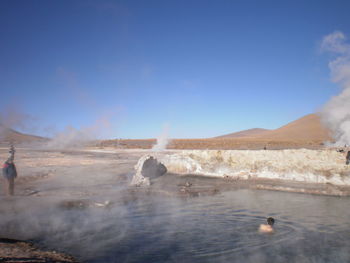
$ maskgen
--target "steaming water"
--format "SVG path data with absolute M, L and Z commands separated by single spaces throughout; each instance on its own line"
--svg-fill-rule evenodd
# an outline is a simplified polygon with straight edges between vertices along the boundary
M 144 152 L 129 151 L 119 152 L 29 152 L 19 149 L 17 165 L 22 185 L 16 188 L 17 196 L 9 199 L 0 194 L 0 237 L 30 240 L 40 246 L 71 254 L 83 262 L 305 262 L 350 262 L 350 198 L 295 194 L 269 191 L 244 189 L 232 190 L 236 183 L 232 180 L 167 175 L 157 179 L 149 188 L 129 188 L 133 167 Z M 331 152 L 302 151 L 293 153 L 289 151 L 245 152 L 202 152 L 184 152 L 180 157 L 199 165 L 202 171 L 212 172 L 213 164 L 225 164 L 229 172 L 235 172 L 237 167 L 250 171 L 249 160 L 253 158 L 254 169 L 259 172 L 264 167 L 277 174 L 283 174 L 283 168 L 294 172 L 297 166 L 307 171 L 316 166 L 311 172 L 331 170 L 339 173 L 347 170 L 341 155 Z M 276 219 L 275 234 L 260 234 L 256 231 L 269 215 Z M 185 196 L 180 190 L 187 180 L 194 184 L 190 187 L 204 194 L 196 197 Z M 27 189 L 37 191 L 36 195 L 27 195 Z M 178 168 L 179 162 L 175 162 L 169 169 Z M 289 156 L 289 161 L 279 164 Z M 219 191 L 212 191 L 216 187 Z
M 63 251 L 73 255 L 83 262 L 349 262 L 350 258 L 350 198 L 317 196 L 267 191 L 239 190 L 225 192 L 212 196 L 206 196 L 193 198 L 161 197 L 150 194 L 133 194 L 126 199 L 106 185 L 100 185 L 100 190 L 114 202 L 112 206 L 105 208 L 94 207 L 65 209 L 57 207 L 55 198 L 44 202 L 42 198 L 32 197 L 25 199 L 14 199 L 1 207 L 1 235 L 14 238 L 31 239 L 42 246 Z M 264 223 L 267 216 L 272 216 L 276 219 L 275 234 L 259 234 L 257 231 L 259 224 Z

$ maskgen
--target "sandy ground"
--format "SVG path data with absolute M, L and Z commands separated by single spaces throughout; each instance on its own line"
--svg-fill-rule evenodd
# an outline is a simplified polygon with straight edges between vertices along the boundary
M 327 184 L 309 184 L 276 180 L 265 180 L 261 179 L 249 180 L 237 180 L 230 178 L 219 179 L 189 175 L 177 176 L 173 174 L 168 174 L 154 180 L 149 188 L 128 187 L 134 172 L 134 166 L 140 157 L 150 152 L 146 150 L 124 150 L 112 148 L 92 148 L 81 150 L 65 150 L 59 151 L 37 150 L 25 148 L 17 148 L 15 161 L 19 175 L 16 180 L 15 197 L 5 197 L 4 180 L 1 181 L 0 196 L 1 201 L 0 208 L 0 214 L 9 209 L 5 207 L 11 202 L 20 202 L 20 200 L 31 200 L 35 202 L 39 202 L 44 206 L 59 206 L 65 209 L 91 207 L 106 207 L 111 205 L 115 202 L 129 202 L 141 194 L 164 195 L 174 195 L 184 199 L 206 195 L 214 195 L 224 191 L 241 188 L 287 191 L 302 193 L 338 195 L 342 196 L 350 194 L 350 189 L 343 187 L 337 187 Z M 0 236 L 0 259 L 4 262 L 75 262 L 72 258 L 57 252 L 37 249 L 30 243 L 15 240 L 14 234 L 9 230 Z M 0 148 L 0 160 L 6 160 L 8 153 L 8 148 Z M 112 201 L 106 196 L 123 196 L 117 200 Z M 173 153 L 168 151 L 163 154 Z

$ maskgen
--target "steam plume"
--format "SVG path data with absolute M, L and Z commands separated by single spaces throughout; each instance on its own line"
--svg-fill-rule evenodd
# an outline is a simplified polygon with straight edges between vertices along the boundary
M 64 131 L 58 133 L 46 144 L 46 148 L 58 149 L 79 147 L 84 146 L 92 142 L 92 141 L 100 139 L 105 136 L 109 133 L 111 129 L 111 125 L 109 119 L 105 118 L 100 119 L 96 120 L 95 124 L 90 126 L 81 128 L 82 129 L 77 129 L 71 126 L 67 126 Z
M 167 145 L 169 142 L 169 127 L 168 125 L 164 125 L 162 133 L 157 137 L 157 143 L 152 148 L 152 150 L 157 151 L 161 151 L 165 150 Z
M 0 113 L 0 129 L 19 129 L 22 131 L 26 131 L 33 130 L 31 123 L 35 122 L 35 118 L 32 116 L 28 114 L 23 112 L 20 106 L 15 103 L 16 104 L 10 105 L 6 105 L 2 111 Z
M 330 61 L 329 66 L 331 73 L 331 77 L 332 81 L 339 84 L 342 90 L 339 94 L 331 98 L 326 104 L 322 110 L 321 113 L 322 120 L 326 126 L 330 129 L 335 140 L 335 145 L 341 146 L 345 144 L 350 145 L 350 46 L 346 41 L 346 36 L 341 32 L 337 31 L 324 37 L 321 46 L 322 51 L 328 52 L 335 56 L 333 60 Z

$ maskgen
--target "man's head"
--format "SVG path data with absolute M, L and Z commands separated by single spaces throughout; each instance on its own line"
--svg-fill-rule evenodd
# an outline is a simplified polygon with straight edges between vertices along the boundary
M 274 218 L 270 217 L 266 219 L 268 220 L 267 221 L 268 225 L 272 226 L 273 225 L 275 221 Z

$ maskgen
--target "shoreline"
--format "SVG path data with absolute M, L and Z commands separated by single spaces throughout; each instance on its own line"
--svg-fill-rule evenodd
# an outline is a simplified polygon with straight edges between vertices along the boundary
M 55 251 L 56 250 L 41 249 L 39 248 L 31 242 L 13 239 L 5 238 L 0 238 L 0 262 L 14 262 L 18 263 L 33 262 L 41 262 L 46 263 L 50 262 L 71 263 L 79 263 L 76 259 L 69 255 Z

